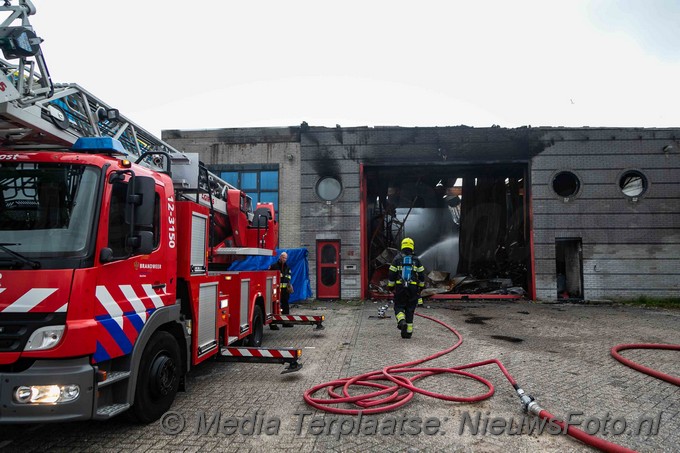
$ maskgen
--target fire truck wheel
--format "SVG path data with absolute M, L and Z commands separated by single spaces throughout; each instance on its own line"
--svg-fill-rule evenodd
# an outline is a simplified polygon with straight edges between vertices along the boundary
M 135 400 L 133 408 L 134 415 L 139 422 L 150 423 L 160 418 L 171 406 L 178 390 L 181 376 L 181 360 L 179 346 L 174 337 L 167 332 L 159 331 L 152 336 L 145 348 L 140 364 L 135 393 Z
M 255 306 L 254 308 L 252 328 L 253 332 L 247 337 L 246 346 L 253 347 L 260 347 L 262 343 L 264 327 L 263 320 L 263 314 L 261 309 L 259 306 Z

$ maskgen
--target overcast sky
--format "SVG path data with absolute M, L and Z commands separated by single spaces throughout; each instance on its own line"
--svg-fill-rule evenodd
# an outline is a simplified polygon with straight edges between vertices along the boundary
M 314 126 L 457 126 L 588 126 L 655 127 L 680 126 L 680 0 L 447 1 L 353 0 L 338 1 L 230 0 L 33 0 L 38 12 L 31 20 L 37 34 L 45 40 L 42 47 L 53 80 L 77 83 L 148 131 L 160 136 L 160 130 L 295 126 L 305 121 Z

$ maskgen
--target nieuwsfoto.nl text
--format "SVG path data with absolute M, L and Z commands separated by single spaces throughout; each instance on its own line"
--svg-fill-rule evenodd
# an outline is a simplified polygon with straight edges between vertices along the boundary
M 160 419 L 161 430 L 166 434 L 177 435 L 183 432 L 195 435 L 250 436 L 269 436 L 292 432 L 298 436 L 327 436 L 337 438 L 350 435 L 411 435 L 444 435 L 448 432 L 458 435 L 505 435 L 538 434 L 560 435 L 567 434 L 568 427 L 578 428 L 589 434 L 643 436 L 658 435 L 662 413 L 652 416 L 642 416 L 633 422 L 606 413 L 603 417 L 585 417 L 582 412 L 571 412 L 563 419 L 542 419 L 528 415 L 517 417 L 491 417 L 489 412 L 473 412 L 465 411 L 456 416 L 439 418 L 403 414 L 399 415 L 369 416 L 361 414 L 354 416 L 326 415 L 315 415 L 310 411 L 296 411 L 283 432 L 281 418 L 277 416 L 268 416 L 265 411 L 258 410 L 242 417 L 226 416 L 218 412 L 198 411 L 191 416 L 186 416 L 178 412 L 167 412 Z

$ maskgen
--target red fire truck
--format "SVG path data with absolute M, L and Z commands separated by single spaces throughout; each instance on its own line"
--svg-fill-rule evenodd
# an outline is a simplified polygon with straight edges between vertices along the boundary
M 19 59 L 18 65 L 0 59 L 0 131 L 3 140 L 0 149 L 0 423 L 49 422 L 109 418 L 127 410 L 141 422 L 153 422 L 169 409 L 190 368 L 207 360 L 247 360 L 289 364 L 284 373 L 300 369 L 298 348 L 261 349 L 264 326 L 288 322 L 321 326 L 325 317 L 280 315 L 278 271 L 229 271 L 229 264 L 245 255 L 274 256 L 279 235 L 272 204 L 252 204 L 249 196 L 208 171 L 194 154 L 182 153 L 146 132 L 79 86 L 54 84 L 49 76 L 38 38 L 27 21 L 35 9 L 29 0 L 22 1 L 0 7 L 11 14 L 0 27 L 0 46 L 7 60 Z

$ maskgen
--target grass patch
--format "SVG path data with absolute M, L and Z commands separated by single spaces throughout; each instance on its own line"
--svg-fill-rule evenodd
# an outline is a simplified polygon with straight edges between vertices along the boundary
M 627 305 L 648 307 L 680 309 L 680 297 L 675 297 L 661 298 L 644 296 L 640 296 L 633 299 L 627 299 L 618 301 Z

